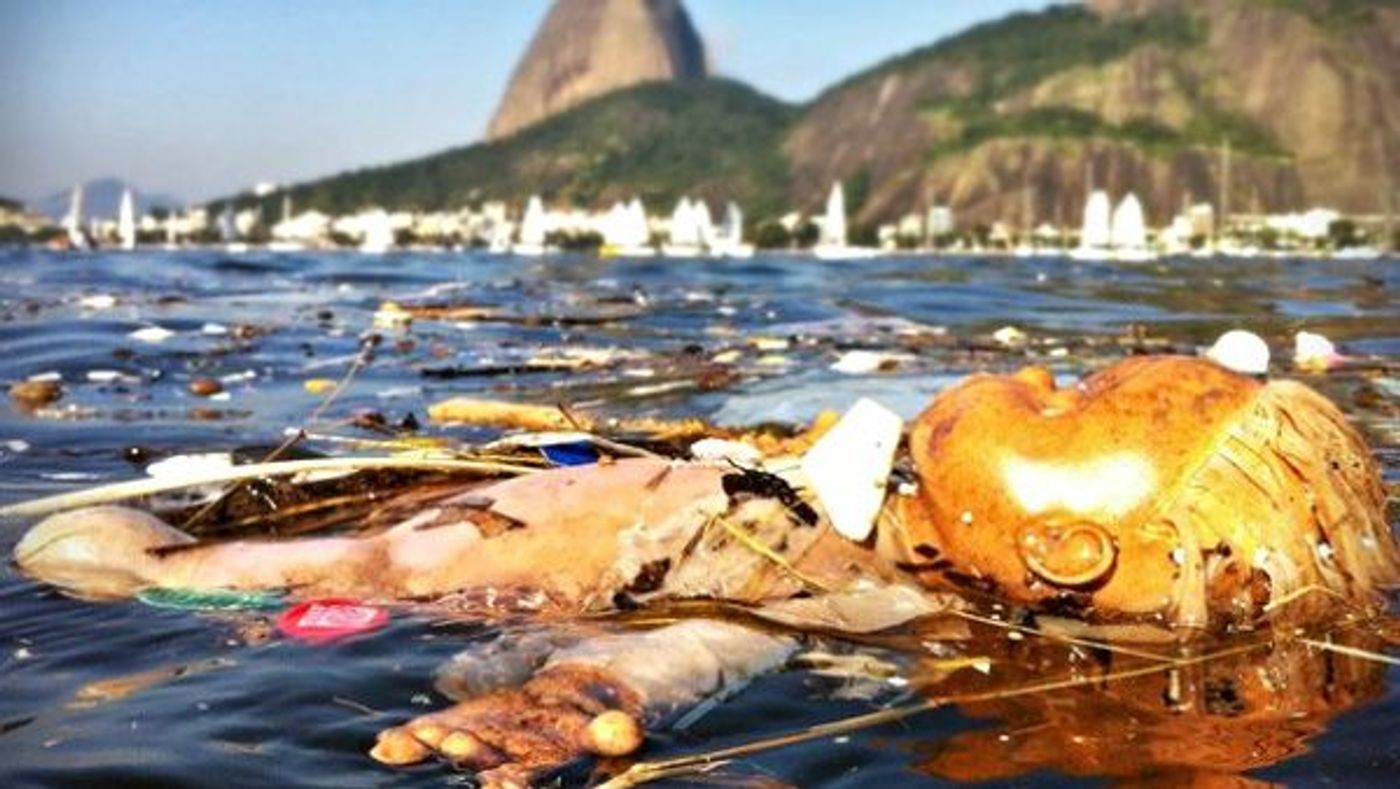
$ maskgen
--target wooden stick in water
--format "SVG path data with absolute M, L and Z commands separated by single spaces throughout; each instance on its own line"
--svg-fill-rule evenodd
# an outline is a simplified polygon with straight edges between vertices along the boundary
M 0 508 L 0 517 L 27 516 L 40 516 L 80 507 L 106 504 L 193 487 L 271 476 L 282 476 L 305 472 L 392 469 L 467 471 L 496 475 L 519 475 L 533 473 L 541 469 L 515 464 L 470 460 L 422 458 L 368 457 L 349 457 L 297 460 L 245 465 L 185 477 L 177 480 L 155 479 L 140 479 L 100 486 L 19 503 Z

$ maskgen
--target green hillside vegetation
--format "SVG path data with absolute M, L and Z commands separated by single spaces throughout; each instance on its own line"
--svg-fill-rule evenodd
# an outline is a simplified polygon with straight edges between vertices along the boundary
M 505 140 L 466 147 L 404 163 L 361 170 L 293 187 L 290 193 L 297 210 L 315 209 L 339 215 L 375 205 L 391 209 L 454 209 L 491 200 L 522 201 L 537 192 L 549 203 L 595 208 L 638 195 L 655 210 L 664 210 L 685 194 L 715 201 L 738 200 L 754 218 L 779 213 L 786 203 L 788 165 L 779 144 L 796 110 L 736 82 L 712 80 L 695 82 L 653 83 L 603 97 Z M 282 192 L 262 199 L 264 216 L 279 216 Z M 261 202 L 249 195 L 234 199 L 241 207 Z
M 1400 0 L 1265 0 L 1274 6 L 1303 15 L 1322 27 L 1335 33 L 1343 33 L 1361 26 L 1370 25 L 1376 21 L 1375 11 L 1380 7 L 1400 8 Z
M 1081 6 L 1056 6 L 1040 12 L 1021 12 L 997 21 L 977 25 L 960 34 L 891 59 L 830 88 L 823 96 L 892 74 L 930 66 L 968 69 L 974 76 L 975 88 L 962 99 L 984 103 L 996 101 L 1053 75 L 1078 66 L 1097 65 L 1113 61 L 1146 44 L 1155 44 L 1171 49 L 1186 49 L 1202 41 L 1201 23 L 1183 12 L 1167 12 L 1106 22 Z
M 1217 146 L 1226 140 L 1239 153 L 1262 156 L 1287 156 L 1286 152 L 1267 131 L 1240 115 L 1225 112 L 1201 102 L 1191 123 L 1177 131 L 1143 117 L 1116 125 L 1090 112 L 1066 107 L 1042 107 L 1014 113 L 998 113 L 996 104 L 1055 75 L 1080 67 L 1105 65 L 1149 44 L 1172 51 L 1186 51 L 1203 41 L 1202 21 L 1178 10 L 1105 21 L 1082 6 L 1061 6 L 1038 13 L 1023 13 L 973 28 L 960 35 L 894 59 L 857 78 L 860 82 L 909 69 L 936 66 L 962 69 L 972 75 L 972 89 L 963 95 L 930 99 L 922 113 L 941 130 L 941 144 L 929 154 L 930 160 L 964 152 L 989 141 L 1006 138 L 1103 139 L 1130 144 L 1153 156 L 1168 156 L 1189 148 Z
M 1175 130 L 1147 118 L 1132 119 L 1120 124 L 1114 124 L 1093 113 L 1066 107 L 1043 107 L 1015 113 L 997 114 L 976 103 L 958 101 L 945 103 L 928 116 L 944 131 L 943 142 L 930 151 L 930 160 L 965 152 L 992 140 L 1016 138 L 1067 139 L 1104 139 L 1129 144 L 1152 156 L 1170 156 L 1185 149 L 1214 147 L 1228 141 L 1235 152 L 1256 156 L 1287 157 L 1287 153 L 1268 132 L 1241 116 L 1210 110 L 1199 112 L 1183 130 Z

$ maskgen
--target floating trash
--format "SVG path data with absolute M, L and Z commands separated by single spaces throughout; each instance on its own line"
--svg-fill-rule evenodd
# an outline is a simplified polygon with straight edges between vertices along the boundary
M 95 294 L 81 298 L 78 302 L 80 306 L 87 309 L 98 310 L 110 309 L 115 306 L 118 302 L 117 298 L 109 294 Z
M 1017 347 L 1023 345 L 1027 342 L 1027 335 L 1019 329 L 1013 326 L 1008 325 L 1001 328 L 992 334 L 992 339 L 997 343 L 1006 347 Z
M 541 447 L 539 451 L 551 462 L 560 466 L 578 466 L 596 463 L 600 457 L 598 451 L 591 441 L 579 441 L 581 442 L 554 444 Z
M 216 475 L 232 468 L 235 464 L 231 453 L 195 453 L 175 455 L 150 464 L 145 468 L 148 476 L 159 479 L 175 480 L 187 478 L 203 478 L 210 475 Z
M 1226 368 L 1246 375 L 1262 375 L 1267 373 L 1270 359 L 1270 351 L 1264 340 L 1254 333 L 1242 330 L 1231 330 L 1222 335 L 1205 353 L 1206 357 Z
M 303 602 L 284 612 L 277 620 L 277 629 L 288 637 L 314 644 L 323 644 L 379 629 L 389 621 L 388 611 L 381 607 L 341 598 L 326 598 Z
M 154 325 L 141 328 L 128 333 L 127 337 L 134 340 L 154 344 L 161 343 L 175 336 L 176 332 L 157 325 Z
M 692 458 L 701 461 L 721 461 L 734 463 L 741 466 L 756 466 L 762 459 L 762 453 L 756 448 L 744 442 L 717 438 L 705 438 L 691 444 L 690 451 Z
M 206 377 L 200 377 L 191 380 L 187 386 L 188 391 L 194 395 L 202 397 L 210 397 L 223 391 L 223 384 L 217 379 Z
M 887 482 L 904 424 L 897 414 L 869 399 L 860 399 L 812 448 L 802 459 L 801 467 L 837 532 L 854 541 L 863 541 L 869 536 L 885 496 Z
M 130 375 L 120 371 L 105 369 L 97 369 L 86 372 L 86 378 L 89 382 L 101 384 L 120 383 L 135 383 L 141 381 L 138 377 Z
M 902 355 L 876 351 L 864 350 L 852 350 L 843 354 L 838 361 L 830 365 L 829 369 L 848 375 L 864 375 L 879 372 L 890 372 L 896 370 L 908 357 Z
M 202 611 L 233 610 L 273 610 L 281 607 L 285 601 L 285 594 L 277 591 L 247 591 L 227 589 L 202 590 L 177 588 L 153 588 L 139 591 L 135 598 L 146 605 L 161 608 Z
M 59 382 L 52 380 L 29 380 L 16 383 L 10 387 L 9 392 L 11 399 L 20 407 L 26 409 L 34 409 L 57 402 L 63 395 L 63 388 Z
M 1326 337 L 1320 334 L 1303 331 L 1295 333 L 1294 365 L 1301 370 L 1308 372 L 1325 372 L 1338 366 L 1344 361 L 1344 357 L 1338 352 L 1335 345 Z

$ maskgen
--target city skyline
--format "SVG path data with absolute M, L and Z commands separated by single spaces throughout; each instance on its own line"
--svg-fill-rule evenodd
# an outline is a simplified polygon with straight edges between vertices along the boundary
M 398 161 L 478 141 L 516 63 L 548 6 L 547 0 L 500 3 L 415 0 L 392 4 L 314 0 L 287 6 L 266 0 L 241 3 L 122 2 L 2 0 L 0 15 L 0 194 L 34 201 L 77 182 L 108 176 L 122 177 L 145 189 L 196 202 L 235 192 L 260 181 L 294 182 L 361 167 Z M 841 78 L 908 49 L 927 44 L 982 21 L 1049 4 L 1043 1 L 999 0 L 969 8 L 940 2 L 914 6 L 892 0 L 870 2 L 852 19 L 848 5 L 831 0 L 802 3 L 746 3 L 741 0 L 691 0 L 686 5 L 707 46 L 714 71 L 791 102 L 805 101 Z

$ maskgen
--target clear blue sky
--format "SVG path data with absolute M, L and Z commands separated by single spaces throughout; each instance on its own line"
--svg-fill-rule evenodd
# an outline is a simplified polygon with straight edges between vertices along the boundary
M 226 194 L 261 180 L 295 181 L 369 164 L 396 161 L 475 141 L 481 133 L 520 54 L 548 6 L 547 0 L 0 0 L 0 195 L 35 199 L 79 181 L 109 175 L 127 178 L 145 189 L 197 200 Z M 786 100 L 803 101 L 836 80 L 894 54 L 1016 10 L 1048 5 L 1042 0 L 690 0 L 686 2 L 717 70 Z

